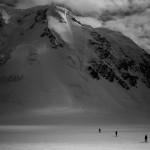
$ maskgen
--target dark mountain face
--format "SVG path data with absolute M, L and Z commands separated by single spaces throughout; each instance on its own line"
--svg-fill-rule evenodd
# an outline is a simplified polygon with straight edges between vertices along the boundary
M 149 73 L 150 57 L 149 53 L 148 55 L 143 49 L 143 53 L 139 54 L 140 55 L 134 54 L 137 51 L 133 51 L 133 54 L 128 54 L 122 45 L 120 47 L 118 44 L 119 53 L 114 49 L 113 45 L 109 42 L 105 36 L 103 36 L 95 31 L 94 30 L 91 34 L 92 39 L 89 39 L 89 46 L 91 46 L 94 50 L 96 54 L 96 57 L 91 58 L 89 61 L 90 65 L 91 64 L 88 68 L 92 77 L 97 79 L 98 80 L 102 77 L 112 82 L 115 80 L 124 88 L 128 90 L 133 87 L 139 88 L 138 87 L 138 82 L 142 82 L 143 83 L 149 88 L 150 88 L 150 84 L 148 75 Z M 135 59 L 134 57 L 133 55 L 135 55 Z M 130 42 L 129 45 L 130 47 Z M 139 57 L 140 59 L 137 58 Z
M 131 40 L 120 33 L 102 28 L 94 28 L 81 24 L 72 13 L 64 8 L 51 5 L 53 6 L 40 6 L 24 10 L 16 10 L 10 7 L 9 10 L 12 14 L 9 19 L 9 23 L 6 24 L 2 14 L 0 16 L 0 87 L 0 100 L 1 106 L 11 112 L 15 110 L 16 111 L 30 109 L 43 109 L 48 107 L 50 109 L 57 107 L 66 107 L 91 111 L 102 112 L 100 113 L 123 109 L 125 105 L 127 109 L 133 108 L 138 111 L 139 109 L 150 112 L 150 110 L 147 104 L 149 104 L 150 88 L 150 57 L 144 50 L 139 47 Z M 4 113 L 4 109 L 1 109 L 1 113 Z
M 2 17 L 2 14 L 0 14 L 0 29 L 1 31 L 4 25 L 4 21 Z

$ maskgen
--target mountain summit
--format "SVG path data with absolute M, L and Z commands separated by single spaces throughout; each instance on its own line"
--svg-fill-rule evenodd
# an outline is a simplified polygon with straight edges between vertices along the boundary
M 2 5 L 0 8 L 0 79 L 0 111 L 1 115 L 22 112 L 28 112 L 37 114 L 70 113 L 76 113 L 87 112 L 99 114 L 106 114 L 118 112 L 150 113 L 150 109 L 148 105 L 150 104 L 150 56 L 130 39 L 119 32 L 113 31 L 103 28 L 94 28 L 79 22 L 71 12 L 65 8 L 53 5 L 40 6 L 28 9 L 21 10 Z

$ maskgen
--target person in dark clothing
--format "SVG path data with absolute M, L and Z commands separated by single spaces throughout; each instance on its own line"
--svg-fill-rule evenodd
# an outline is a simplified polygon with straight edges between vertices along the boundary
M 148 141 L 148 137 L 149 136 L 145 135 L 145 143 L 149 142 Z
M 99 127 L 99 133 L 101 133 L 101 129 Z
M 118 135 L 118 131 L 115 132 L 116 138 Z

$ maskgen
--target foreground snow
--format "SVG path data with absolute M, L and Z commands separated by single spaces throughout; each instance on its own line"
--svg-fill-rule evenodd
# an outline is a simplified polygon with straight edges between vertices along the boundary
M 144 139 L 143 138 L 146 133 L 149 137 L 150 136 L 150 132 L 148 131 L 150 126 L 146 126 L 142 125 L 143 126 L 115 126 L 109 127 L 111 126 L 106 126 L 102 127 L 102 132 L 100 135 L 98 132 L 98 126 L 90 126 L 86 127 L 82 126 L 41 126 L 22 126 L 0 127 L 0 149 L 5 150 L 84 150 L 82 149 L 89 150 L 149 150 L 150 148 L 150 143 L 144 143 Z M 115 137 L 114 134 L 115 129 L 118 129 L 119 133 L 119 137 Z

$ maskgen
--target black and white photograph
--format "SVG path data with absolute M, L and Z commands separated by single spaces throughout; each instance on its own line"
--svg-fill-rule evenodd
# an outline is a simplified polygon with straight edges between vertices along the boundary
M 150 0 L 0 0 L 0 150 L 150 150 Z

